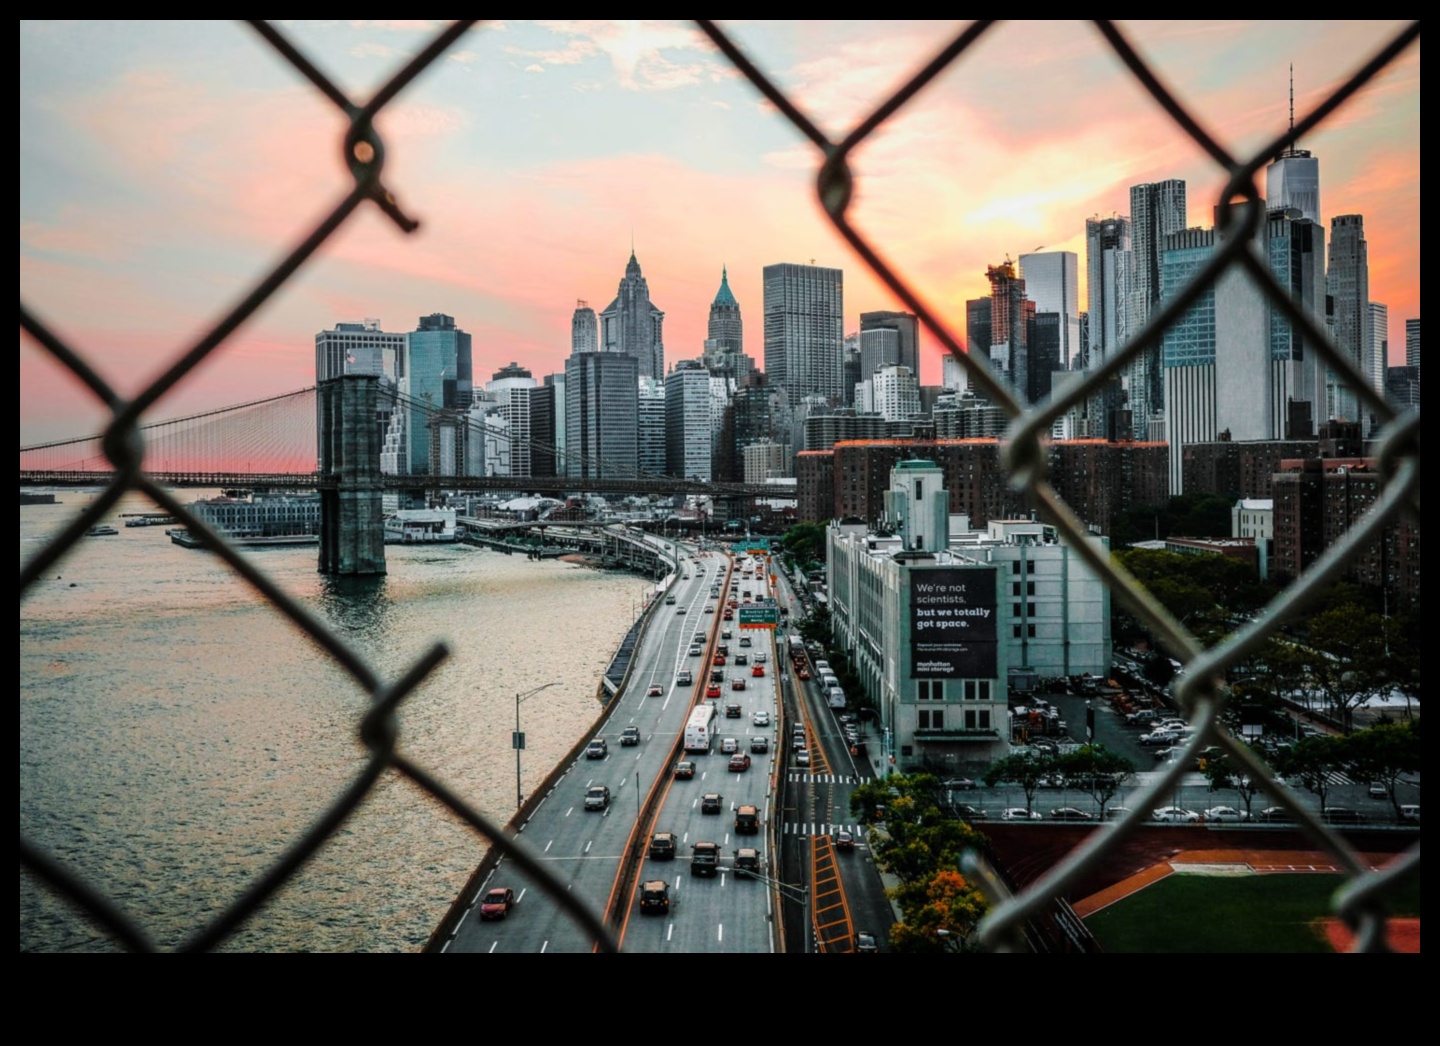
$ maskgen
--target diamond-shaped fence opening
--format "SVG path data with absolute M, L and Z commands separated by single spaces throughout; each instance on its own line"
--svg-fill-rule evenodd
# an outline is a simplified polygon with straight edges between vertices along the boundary
M 1197 728 L 1189 750 L 1217 743 L 1259 781 L 1274 783 L 1268 766 L 1218 724 L 1228 693 L 1215 680 L 1258 648 L 1401 514 L 1418 524 L 1419 414 L 1398 415 L 1307 313 L 1296 305 L 1250 248 L 1264 220 L 1253 178 L 1278 151 L 1309 133 L 1419 37 L 1418 21 L 1404 28 L 1315 109 L 1249 157 L 1234 157 L 1171 91 L 1114 24 L 1096 21 L 1097 45 L 1111 48 L 1155 102 L 1229 178 L 1216 203 L 1219 246 L 1202 269 L 1105 363 L 1053 401 L 1029 411 L 978 354 L 973 356 L 906 279 L 903 259 L 886 259 L 847 215 L 857 173 L 850 162 L 856 148 L 946 69 L 964 61 L 969 47 L 992 27 L 991 21 L 972 22 L 841 140 L 831 140 L 715 21 L 696 23 L 738 71 L 815 147 L 818 201 L 839 233 L 869 269 L 911 310 L 965 370 L 970 381 L 1012 419 L 1004 458 L 1013 483 L 1109 585 L 1112 594 L 1185 665 L 1179 698 Z M 1157 340 L 1226 272 L 1241 268 L 1382 426 L 1379 460 L 1388 482 L 1370 510 L 1258 619 L 1208 650 L 1138 583 L 1084 540 L 1085 528 L 1045 479 L 1042 441 L 1056 419 L 1089 396 Z M 273 26 L 260 20 L 249 23 L 260 36 L 343 112 L 349 121 L 344 146 L 354 184 L 310 234 L 217 324 L 133 400 L 125 400 L 21 302 L 21 328 L 111 411 L 103 446 L 115 476 L 100 496 L 21 568 L 21 598 L 126 492 L 141 492 L 185 526 L 209 539 L 227 564 L 346 671 L 371 698 L 371 708 L 356 727 L 371 756 L 360 773 L 298 841 L 228 909 L 193 934 L 186 949 L 212 949 L 258 909 L 337 828 L 387 771 L 397 772 L 447 807 L 516 862 L 610 950 L 616 942 L 595 911 L 570 893 L 489 817 L 397 751 L 396 707 L 447 654 L 438 642 L 393 683 L 380 678 L 361 655 L 142 472 L 139 427 L 142 414 L 209 356 L 226 351 L 228 337 L 295 274 L 359 207 L 373 204 L 406 232 L 415 227 L 381 179 L 386 147 L 371 122 L 414 79 L 472 27 L 471 19 L 448 26 L 363 105 L 352 101 Z M 1186 767 L 1182 758 L 1133 801 L 1135 813 L 1091 836 L 1039 881 L 1014 897 L 992 884 L 994 908 L 981 928 L 986 945 L 1003 948 L 1023 939 L 1023 927 L 1137 829 L 1142 810 L 1168 793 Z M 1336 909 L 1356 932 L 1359 948 L 1383 949 L 1383 895 L 1400 877 L 1418 873 L 1418 845 L 1382 872 L 1371 871 L 1349 843 L 1277 789 L 1302 831 L 1349 876 Z M 125 948 L 150 949 L 151 941 L 114 903 L 22 835 L 21 864 L 85 910 Z M 981 869 L 976 881 L 995 883 Z

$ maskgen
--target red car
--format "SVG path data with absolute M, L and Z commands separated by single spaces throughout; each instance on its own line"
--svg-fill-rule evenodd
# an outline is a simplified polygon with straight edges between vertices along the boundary
M 727 609 L 723 615 L 723 619 L 727 621 L 733 620 L 734 615 L 732 610 Z
M 712 684 L 707 687 L 706 694 L 707 699 L 718 699 L 721 695 L 721 689 L 718 685 Z
M 496 887 L 487 892 L 480 906 L 480 917 L 485 920 L 502 919 L 506 917 L 515 904 L 515 897 L 513 889 Z
M 713 659 L 713 664 L 717 666 L 724 666 L 726 663 L 726 656 L 722 654 L 716 654 Z
M 746 684 L 744 678 L 737 677 L 731 681 L 732 690 L 738 691 L 742 691 L 746 689 Z
M 803 681 L 807 681 L 812 677 L 807 669 L 802 668 L 797 671 L 798 678 Z
M 742 772 L 748 770 L 751 765 L 751 759 L 750 755 L 743 753 L 737 753 L 731 756 L 728 766 L 729 770 L 735 772 Z
M 765 677 L 765 668 L 763 664 L 757 664 L 752 667 L 751 671 L 753 677 Z

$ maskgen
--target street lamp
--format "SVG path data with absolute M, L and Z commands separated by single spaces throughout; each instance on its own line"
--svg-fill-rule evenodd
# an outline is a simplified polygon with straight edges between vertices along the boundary
M 520 717 L 520 706 L 521 702 L 537 693 L 555 686 L 561 685 L 560 681 L 553 681 L 542 685 L 522 694 L 517 692 L 515 699 L 515 729 L 512 735 L 512 746 L 515 750 L 517 811 L 523 806 L 523 796 L 521 788 L 521 752 L 525 746 L 525 736 L 521 730 Z

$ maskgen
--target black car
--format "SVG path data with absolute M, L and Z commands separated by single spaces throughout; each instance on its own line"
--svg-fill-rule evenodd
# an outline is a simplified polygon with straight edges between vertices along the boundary
M 625 728 L 622 732 L 620 740 L 622 746 L 635 746 L 639 744 L 641 739 L 639 727 L 631 726 Z
M 859 931 L 855 937 L 855 951 L 858 953 L 878 953 L 878 946 L 876 938 L 873 933 L 866 931 Z
M 1356 824 L 1363 823 L 1366 819 L 1363 813 L 1353 809 L 1340 807 L 1330 807 L 1325 812 L 1325 819 L 1328 824 Z
M 1061 821 L 1086 821 L 1094 819 L 1090 815 L 1076 808 L 1070 807 L 1052 809 L 1049 813 L 1050 819 Z
M 649 858 L 656 860 L 673 860 L 676 855 L 676 840 L 674 834 L 669 832 L 658 832 L 653 835 L 649 845 Z
M 723 798 L 720 794 L 714 793 L 707 793 L 702 797 L 701 804 L 701 814 L 720 814 L 723 804 Z

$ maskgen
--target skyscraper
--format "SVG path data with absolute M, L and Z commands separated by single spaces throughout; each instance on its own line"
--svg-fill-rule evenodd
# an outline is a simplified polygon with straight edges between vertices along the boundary
M 1270 209 L 1298 209 L 1303 217 L 1318 224 L 1321 220 L 1318 160 L 1309 151 L 1299 149 L 1293 140 L 1266 169 L 1266 200 Z M 1294 129 L 1294 90 L 1292 65 L 1290 81 L 1290 129 Z
M 819 395 L 834 403 L 843 402 L 843 273 L 839 269 L 785 263 L 766 266 L 763 271 L 764 355 L 766 373 L 770 381 L 784 390 L 787 404 L 795 406 L 807 395 Z
M 1027 300 L 1025 281 L 1016 275 L 1014 263 L 1007 259 L 1000 266 L 987 266 L 987 276 L 991 285 L 990 336 L 989 359 L 994 370 L 1009 382 L 1021 402 L 1031 403 L 1027 312 L 1033 312 L 1033 304 Z
M 710 480 L 712 476 L 712 460 L 711 377 L 709 371 L 697 362 L 681 360 L 677 362 L 666 379 L 664 392 L 665 412 L 665 473 L 674 477 Z
M 572 354 L 566 361 L 565 386 L 565 475 L 577 478 L 596 478 L 635 475 L 638 450 L 638 364 L 632 356 L 616 352 Z
M 468 411 L 472 397 L 472 356 L 471 335 L 456 326 L 454 318 L 445 314 L 435 313 L 419 318 L 416 330 L 407 334 L 400 375 L 398 381 L 400 400 L 399 412 L 403 417 L 403 443 L 409 474 L 430 474 L 430 420 L 439 409 Z
M 585 300 L 577 300 L 576 307 L 572 316 L 572 353 L 591 352 L 600 351 L 597 315 Z
M 1418 368 L 1421 366 L 1420 337 L 1421 333 L 1421 321 L 1419 317 L 1405 319 L 1406 349 L 1405 365 Z
M 896 333 L 896 358 L 887 362 L 907 367 L 918 382 L 920 371 L 920 363 L 918 347 L 919 333 L 918 317 L 907 312 L 889 311 L 874 311 L 860 314 L 860 327 L 862 354 L 864 350 L 864 336 L 867 331 L 888 330 Z M 861 381 L 871 377 L 871 373 L 862 372 Z
M 1059 369 L 1068 369 L 1074 356 L 1081 351 L 1079 342 L 1078 257 L 1074 252 L 1061 251 L 1023 254 L 1019 257 L 1019 274 L 1025 282 L 1027 296 L 1034 302 L 1037 313 L 1055 313 L 1059 315 Z
M 638 380 L 637 451 L 637 464 L 643 475 L 659 477 L 666 473 L 667 448 L 666 384 L 658 379 L 641 376 Z
M 1127 313 L 1130 287 L 1131 229 L 1128 217 L 1116 216 L 1108 218 L 1095 218 L 1086 220 L 1087 258 L 1087 294 L 1088 344 L 1080 348 L 1085 355 L 1082 367 L 1098 367 L 1125 342 L 1129 329 Z
M 1186 186 L 1183 180 L 1171 179 L 1165 181 L 1132 186 L 1130 192 L 1131 251 L 1129 337 L 1139 332 L 1159 303 L 1161 279 L 1160 258 L 1165 236 L 1186 229 Z M 1148 439 L 1151 424 L 1165 408 L 1159 344 L 1149 346 L 1129 363 L 1127 380 L 1136 439 Z
M 600 314 L 602 351 L 628 355 L 637 361 L 640 376 L 664 379 L 664 353 L 662 333 L 664 313 L 651 303 L 647 284 L 633 250 L 615 298 Z
M 722 281 L 709 311 L 703 358 L 705 367 L 713 374 L 730 379 L 738 386 L 744 383 L 753 366 L 752 361 L 743 354 L 743 324 L 739 304 L 728 283 L 728 270 L 722 266 Z
M 1332 219 L 1327 272 L 1328 291 L 1333 303 L 1333 336 L 1337 345 L 1365 375 L 1372 374 L 1368 270 L 1368 251 L 1361 214 L 1339 215 Z M 1326 378 L 1328 417 L 1361 422 L 1355 391 L 1333 373 Z

